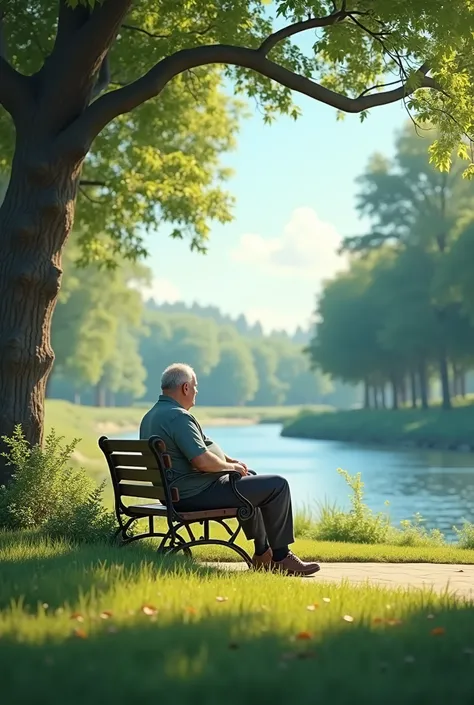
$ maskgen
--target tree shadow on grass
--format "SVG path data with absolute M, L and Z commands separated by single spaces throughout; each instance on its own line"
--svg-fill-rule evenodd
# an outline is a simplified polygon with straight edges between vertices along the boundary
M 155 546 L 141 542 L 120 548 L 116 546 L 103 544 L 74 546 L 63 542 L 46 542 L 38 534 L 25 532 L 0 534 L 0 549 L 2 553 L 0 575 L 0 609 L 6 608 L 14 601 L 21 600 L 23 605 L 35 610 L 39 604 L 46 603 L 52 610 L 65 604 L 75 604 L 79 598 L 92 590 L 96 593 L 109 592 L 119 581 L 133 581 L 135 575 L 138 581 L 144 570 L 151 579 L 158 581 L 162 576 L 179 572 L 184 575 L 205 577 L 223 574 L 219 568 L 203 565 L 182 556 L 164 556 L 157 554 Z
M 227 705 L 278 703 L 345 705 L 349 703 L 368 705 L 444 705 L 449 701 L 458 705 L 472 705 L 474 690 L 473 672 L 474 658 L 468 650 L 474 631 L 474 608 L 463 605 L 448 609 L 438 616 L 446 632 L 432 636 L 433 623 L 426 619 L 426 612 L 413 611 L 402 625 L 372 627 L 341 622 L 319 636 L 315 627 L 314 638 L 295 639 L 296 634 L 283 634 L 267 613 L 207 615 L 159 616 L 155 623 L 143 615 L 137 615 L 133 624 L 114 623 L 114 618 L 83 625 L 83 636 L 53 637 L 42 643 L 22 642 L 12 633 L 0 639 L 0 667 L 3 702 L 18 705 L 51 705 L 57 703 L 97 705 L 128 702 Z

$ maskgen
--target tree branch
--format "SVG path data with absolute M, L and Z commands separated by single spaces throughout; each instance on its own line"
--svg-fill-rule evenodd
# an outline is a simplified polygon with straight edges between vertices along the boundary
M 110 62 L 109 53 L 107 53 L 102 62 L 99 72 L 96 84 L 95 84 L 92 95 L 92 99 L 96 98 L 109 86 L 111 78 L 110 67 Z
M 289 25 L 270 35 L 263 41 L 258 50 L 262 55 L 266 56 L 277 43 L 287 38 L 310 29 L 334 25 L 347 17 L 350 14 L 344 10 L 338 10 L 325 17 L 312 18 Z
M 153 33 L 140 27 L 133 25 L 126 24 L 122 24 L 122 28 L 144 34 L 145 35 L 150 38 L 157 39 L 168 39 L 172 37 L 172 33 L 164 34 L 159 34 Z M 213 29 L 214 25 L 211 24 L 206 27 L 202 29 L 191 30 L 185 33 L 191 35 L 195 34 L 200 35 L 204 35 Z
M 88 21 L 92 10 L 88 7 L 83 5 L 78 5 L 73 8 L 64 0 L 59 1 L 58 21 L 56 37 L 53 51 L 60 50 L 69 44 L 73 35 Z
M 416 89 L 408 89 L 405 84 L 395 89 L 385 92 L 351 98 L 328 89 L 307 78 L 292 72 L 268 59 L 258 50 L 228 45 L 207 45 L 179 51 L 162 60 L 141 78 L 124 87 L 106 94 L 93 103 L 61 137 L 65 140 L 71 140 L 86 153 L 92 141 L 109 122 L 119 115 L 129 112 L 139 105 L 158 95 L 172 78 L 190 69 L 209 64 L 222 64 L 233 65 L 253 70 L 292 90 L 347 113 L 358 113 L 374 107 L 395 102 L 405 98 Z M 439 90 L 437 83 L 426 75 L 428 67 L 424 65 L 420 68 L 422 82 L 417 88 L 425 87 Z
M 31 108 L 30 103 L 32 96 L 30 92 L 28 78 L 15 70 L 7 60 L 7 50 L 4 29 L 4 19 L 6 15 L 6 11 L 0 7 L 0 104 L 12 117 L 16 121 L 26 114 L 29 108 Z
M 85 186 L 106 187 L 106 183 L 101 181 L 93 180 L 81 179 L 79 183 L 81 187 Z

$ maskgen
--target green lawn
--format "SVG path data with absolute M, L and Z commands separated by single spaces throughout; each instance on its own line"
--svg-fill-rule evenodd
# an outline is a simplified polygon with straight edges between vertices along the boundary
M 438 407 L 433 407 L 426 411 L 406 409 L 396 411 L 388 410 L 364 410 L 338 411 L 331 413 L 303 412 L 296 418 L 286 422 L 283 431 L 284 436 L 366 443 L 396 444 L 402 442 L 410 444 L 443 449 L 455 449 L 467 445 L 474 449 L 474 440 L 472 430 L 474 426 L 474 405 L 465 403 L 447 412 Z
M 349 702 L 390 705 L 451 702 L 470 705 L 473 697 L 474 636 L 474 607 L 445 595 L 327 584 L 256 573 L 224 573 L 184 561 L 159 559 L 150 548 L 137 546 L 121 549 L 98 547 L 73 548 L 65 543 L 55 545 L 26 535 L 4 535 L 0 537 L 0 662 L 2 703 L 20 705 L 78 704 L 176 702 L 180 705 L 296 702 L 303 705 L 320 702 L 341 705 Z

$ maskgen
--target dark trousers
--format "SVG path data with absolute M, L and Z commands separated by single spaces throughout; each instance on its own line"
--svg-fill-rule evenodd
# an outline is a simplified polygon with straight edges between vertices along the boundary
M 294 542 L 292 508 L 290 491 L 288 483 L 283 477 L 272 475 L 248 475 L 238 479 L 236 483 L 239 492 L 255 506 L 256 512 L 252 518 L 241 522 L 244 533 L 248 539 L 253 539 L 264 544 L 266 537 L 272 549 L 284 547 Z M 239 507 L 239 501 L 231 488 L 228 475 L 224 475 L 216 479 L 215 483 L 199 494 L 182 500 L 175 505 L 176 511 L 193 511 Z

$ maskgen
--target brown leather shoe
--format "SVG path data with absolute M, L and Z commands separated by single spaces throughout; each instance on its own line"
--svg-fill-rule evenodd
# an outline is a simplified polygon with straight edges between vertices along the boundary
M 308 576 L 320 571 L 320 566 L 315 562 L 304 562 L 290 551 L 285 559 L 281 561 L 273 561 L 273 570 L 296 576 Z
M 254 570 L 263 570 L 268 571 L 272 569 L 273 563 L 272 559 L 273 557 L 272 549 L 268 548 L 264 554 L 260 555 L 254 554 L 252 561 L 253 566 Z

